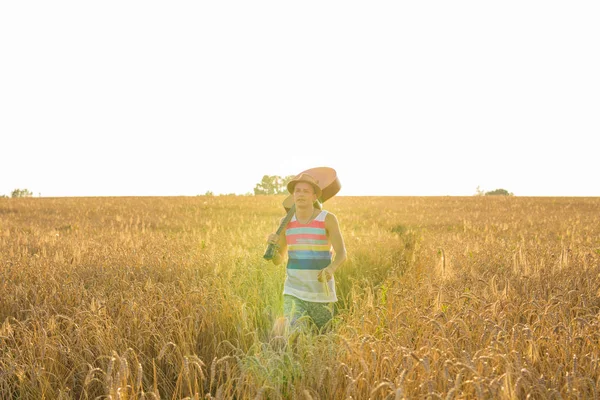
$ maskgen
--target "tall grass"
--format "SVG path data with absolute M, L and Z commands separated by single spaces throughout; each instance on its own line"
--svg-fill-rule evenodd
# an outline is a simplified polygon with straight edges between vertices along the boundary
M 600 198 L 450 198 L 337 197 L 327 202 L 326 207 L 338 216 L 350 258 L 336 274 L 339 301 L 330 331 L 322 335 L 310 330 L 282 335 L 279 327 L 285 270 L 262 260 L 267 234 L 274 231 L 283 211 L 280 197 L 201 196 L 192 198 L 130 198 L 0 199 L 0 398 L 94 399 L 241 398 L 297 399 L 368 398 L 598 398 L 600 393 Z

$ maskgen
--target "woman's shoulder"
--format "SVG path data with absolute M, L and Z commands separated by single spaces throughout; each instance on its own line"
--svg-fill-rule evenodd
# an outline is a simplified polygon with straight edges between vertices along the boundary
M 324 210 L 321 210 L 315 219 L 316 220 L 326 221 L 328 219 L 335 218 L 335 215 L 328 211 L 323 209 Z
M 323 217 L 325 222 L 332 221 L 337 221 L 337 218 L 335 214 L 329 211 L 323 210 L 322 213 L 323 213 Z

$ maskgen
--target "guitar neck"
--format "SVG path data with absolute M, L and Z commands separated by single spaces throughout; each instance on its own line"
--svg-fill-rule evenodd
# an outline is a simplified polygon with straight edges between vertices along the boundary
M 293 216 L 295 212 L 295 205 L 296 204 L 292 205 L 284 219 L 283 219 L 276 232 L 278 234 L 276 235 L 280 235 L 283 230 L 288 223 L 289 223 Z

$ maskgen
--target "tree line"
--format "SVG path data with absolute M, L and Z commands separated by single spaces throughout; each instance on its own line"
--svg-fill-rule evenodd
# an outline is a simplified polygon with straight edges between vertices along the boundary
M 501 188 L 490 191 L 487 191 L 487 192 L 483 190 L 478 186 L 476 190 L 476 192 L 475 196 L 514 196 L 514 193 L 508 191 L 508 190 Z
M 254 195 L 279 195 L 287 193 L 287 184 L 295 175 L 291 175 L 283 177 L 276 175 L 264 175 L 261 181 L 256 184 L 253 191 Z M 485 192 L 478 185 L 475 196 L 514 196 L 514 194 L 504 189 L 497 189 Z M 32 197 L 33 193 L 27 189 L 16 189 L 11 192 L 11 198 L 17 198 Z M 212 192 L 208 191 L 205 195 L 212 195 Z M 8 196 L 2 195 L 0 197 L 6 197 Z
M 33 197 L 33 193 L 30 190 L 26 189 L 14 189 L 11 193 L 10 197 L 15 198 Z M 6 198 L 9 196 L 4 195 L 0 195 L 0 198 Z
M 287 185 L 290 180 L 294 178 L 294 175 L 290 175 L 285 177 L 274 175 L 264 175 L 261 182 L 257 183 L 254 189 L 254 195 L 276 195 L 283 194 L 287 193 Z

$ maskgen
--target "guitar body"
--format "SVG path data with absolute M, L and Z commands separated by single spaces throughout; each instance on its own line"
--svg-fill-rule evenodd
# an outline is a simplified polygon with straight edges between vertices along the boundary
M 318 199 L 318 203 L 322 203 L 336 195 L 342 187 L 334 169 L 327 167 L 318 167 L 303 171 L 299 174 L 306 173 L 314 178 L 322 191 L 322 196 Z M 279 235 L 292 218 L 295 212 L 295 204 L 292 193 L 284 200 L 283 205 L 287 213 L 286 217 L 283 219 L 276 232 Z M 270 261 L 273 258 L 275 250 L 275 245 L 269 244 L 263 258 Z
M 313 177 L 317 182 L 322 191 L 322 196 L 317 200 L 322 203 L 336 195 L 341 188 L 341 185 L 336 172 L 333 168 L 325 167 L 318 167 L 302 171 L 299 175 L 305 173 Z M 283 205 L 286 211 L 289 211 L 294 204 L 293 194 L 291 194 L 284 200 Z

